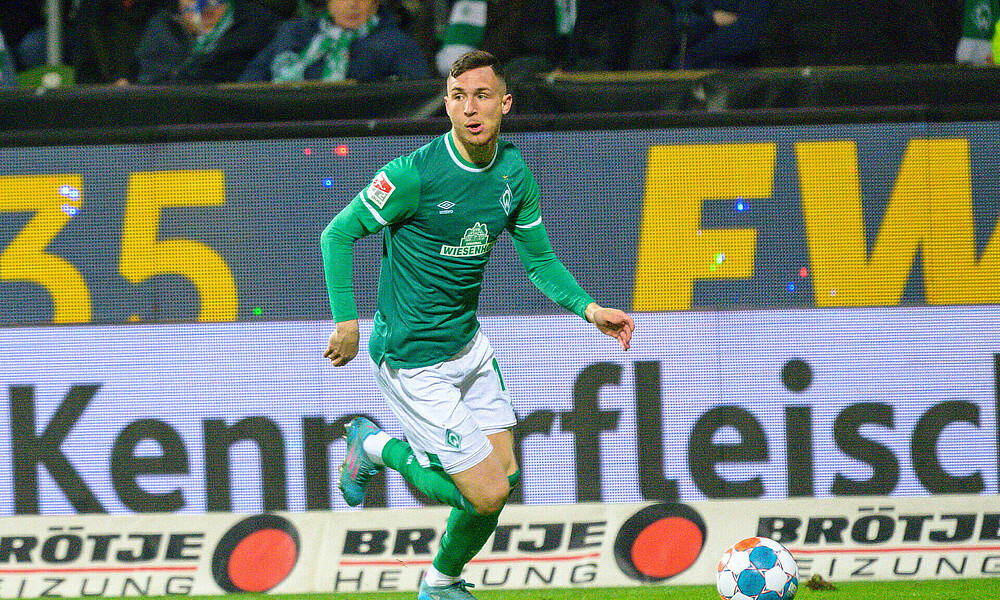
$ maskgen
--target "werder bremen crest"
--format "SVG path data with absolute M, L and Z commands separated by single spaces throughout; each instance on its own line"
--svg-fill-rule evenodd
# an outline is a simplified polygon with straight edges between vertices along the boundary
M 507 184 L 506 188 L 502 194 L 500 200 L 500 202 L 506 214 L 509 215 L 510 213 L 513 194 L 509 184 Z
M 489 251 L 493 244 L 489 239 L 489 235 L 487 227 L 484 223 L 477 222 L 474 226 L 466 230 L 458 246 L 442 245 L 440 252 L 441 255 L 446 256 L 458 257 L 465 256 L 477 256 L 485 254 Z

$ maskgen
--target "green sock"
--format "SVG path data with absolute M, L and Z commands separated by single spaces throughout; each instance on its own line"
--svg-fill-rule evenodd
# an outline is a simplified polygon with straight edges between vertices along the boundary
M 481 515 L 470 509 L 464 511 L 453 507 L 448 520 L 446 530 L 433 563 L 435 569 L 444 574 L 455 577 L 460 575 L 464 567 L 481 549 L 496 528 L 501 510 L 489 515 Z M 520 480 L 520 470 L 507 477 L 512 488 Z
M 449 476 L 443 470 L 422 467 L 417 460 L 409 444 L 401 440 L 394 438 L 387 442 L 382 451 L 382 458 L 385 465 L 399 472 L 403 478 L 429 497 L 437 501 L 451 506 L 457 509 L 475 512 L 468 500 L 463 496 Z

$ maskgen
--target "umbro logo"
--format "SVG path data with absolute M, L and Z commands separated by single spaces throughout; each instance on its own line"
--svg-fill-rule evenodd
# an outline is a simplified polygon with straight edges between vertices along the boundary
M 457 205 L 450 201 L 444 201 L 436 205 L 440 209 L 439 214 L 450 214 L 454 212 L 452 209 Z

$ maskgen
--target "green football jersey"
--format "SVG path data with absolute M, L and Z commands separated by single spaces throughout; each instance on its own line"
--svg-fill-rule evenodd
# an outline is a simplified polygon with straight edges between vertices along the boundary
M 340 224 L 350 240 L 383 229 L 384 236 L 377 305 L 368 351 L 377 364 L 386 361 L 395 368 L 427 366 L 450 359 L 470 341 L 479 328 L 476 313 L 484 270 L 494 245 L 503 231 L 509 231 L 534 283 L 560 304 L 580 315 L 592 300 L 554 258 L 540 215 L 538 185 L 516 147 L 502 140 L 491 163 L 480 167 L 461 158 L 449 131 L 413 153 L 389 162 L 330 225 L 335 229 L 339 219 L 347 223 L 347 212 L 361 229 L 351 232 L 351 225 Z M 335 259 L 324 231 L 324 255 L 335 320 L 351 316 L 343 298 L 344 273 L 332 271 L 330 263 L 344 265 Z

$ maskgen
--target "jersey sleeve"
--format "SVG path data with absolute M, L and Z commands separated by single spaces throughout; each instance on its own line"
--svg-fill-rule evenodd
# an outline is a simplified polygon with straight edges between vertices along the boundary
M 540 199 L 540 192 L 536 181 L 532 173 L 525 167 L 523 199 L 518 206 L 513 218 L 508 225 L 509 232 L 513 235 L 517 229 L 527 229 L 541 223 L 541 217 L 539 201 Z
M 376 231 L 389 224 L 404 220 L 415 212 L 420 200 L 420 178 L 410 156 L 405 156 L 392 161 L 376 174 L 372 181 L 358 194 L 354 201 L 360 203 L 369 214 L 361 217 L 369 230 Z
M 413 214 L 419 202 L 420 179 L 409 157 L 402 157 L 386 165 L 364 189 L 342 210 L 332 220 L 323 231 L 320 242 L 324 266 L 324 271 L 332 315 L 335 322 L 357 319 L 357 310 L 353 290 L 353 243 L 359 239 L 376 232 L 386 225 L 401 221 Z
M 564 308 L 584 318 L 587 305 L 594 301 L 582 288 L 555 255 L 543 223 L 539 206 L 539 190 L 533 177 L 529 174 L 525 181 L 527 187 L 525 196 L 508 228 L 517 251 L 531 281 L 548 297 Z

